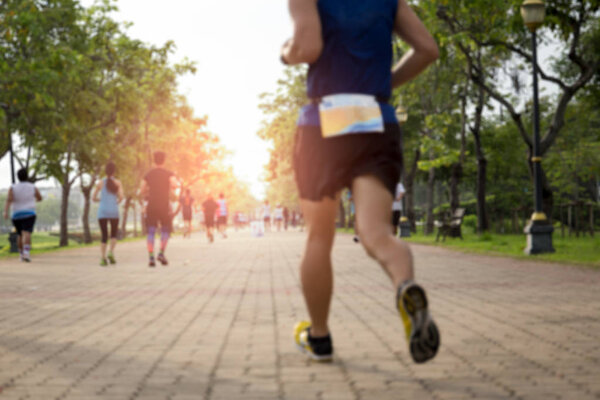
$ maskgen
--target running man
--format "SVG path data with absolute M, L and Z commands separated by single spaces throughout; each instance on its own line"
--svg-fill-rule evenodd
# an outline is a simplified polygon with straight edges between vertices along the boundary
M 209 195 L 208 199 L 203 202 L 202 205 L 204 217 L 204 220 L 206 228 L 206 232 L 208 240 L 212 243 L 214 240 L 213 229 L 214 227 L 216 210 L 218 209 L 219 205 L 215 201 L 211 195 Z
M 262 218 L 264 223 L 265 231 L 266 232 L 271 230 L 271 209 L 268 200 L 265 200 L 264 203 L 262 210 Z
M 192 224 L 193 208 L 194 199 L 191 194 L 189 187 L 180 198 L 180 206 L 182 210 L 182 214 L 184 223 L 184 232 L 183 237 L 191 237 L 192 228 Z
M 435 357 L 440 342 L 437 328 L 429 314 L 425 291 L 414 282 L 412 255 L 408 245 L 392 235 L 391 208 L 396 184 L 399 180 L 402 167 L 399 126 L 394 114 L 394 108 L 388 103 L 392 89 L 414 78 L 438 57 L 438 48 L 433 38 L 405 0 L 348 1 L 344 0 L 289 0 L 289 6 L 294 26 L 294 36 L 283 45 L 280 59 L 287 64 L 308 63 L 307 93 L 312 102 L 301 110 L 295 140 L 294 169 L 308 231 L 307 243 L 300 270 L 303 291 L 311 321 L 297 324 L 294 333 L 297 346 L 314 360 L 327 361 L 332 360 L 333 348 L 328 322 L 333 283 L 331 257 L 340 192 L 345 187 L 351 187 L 354 196 L 360 240 L 369 255 L 377 260 L 390 277 L 396 291 L 396 305 L 404 325 L 412 358 L 417 364 Z M 393 32 L 412 47 L 391 71 Z
M 119 204 L 123 198 L 123 194 L 121 182 L 114 177 L 117 168 L 113 162 L 108 162 L 105 167 L 106 178 L 98 182 L 96 186 L 92 197 L 94 202 L 100 202 L 97 217 L 101 232 L 101 255 L 100 266 L 108 266 L 108 264 L 116 264 L 116 260 L 114 256 L 114 251 L 116 246 L 117 240 L 119 217 Z M 106 253 L 108 240 L 108 226 L 110 223 L 110 248 L 108 254 Z
M 284 207 L 283 212 L 284 224 L 284 228 L 286 232 L 288 230 L 289 218 L 290 217 L 289 213 L 289 209 L 286 207 Z
M 17 241 L 21 262 L 31 262 L 30 252 L 31 248 L 31 238 L 36 220 L 36 202 L 42 201 L 42 196 L 33 183 L 29 182 L 28 171 L 24 167 L 17 172 L 19 182 L 12 185 L 8 192 L 7 198 L 4 211 L 4 219 L 7 220 L 9 216 L 9 211 L 12 205 L 12 222 L 18 236 Z
M 148 233 L 147 238 L 147 245 L 149 256 L 149 267 L 155 267 L 154 247 L 155 237 L 159 224 L 161 233 L 160 240 L 160 251 L 156 259 L 164 266 L 168 265 L 168 261 L 165 255 L 165 252 L 172 229 L 172 214 L 170 204 L 170 198 L 175 194 L 178 184 L 175 174 L 163 167 L 167 155 L 161 151 L 157 151 L 153 154 L 154 164 L 154 168 L 149 171 L 145 176 L 140 187 L 140 200 L 143 207 L 143 199 L 147 198 L 146 212 L 147 214 L 146 220 Z
M 219 232 L 223 238 L 228 238 L 225 232 L 227 227 L 228 213 L 227 202 L 225 198 L 223 193 L 219 193 L 218 207 L 217 224 L 217 228 Z

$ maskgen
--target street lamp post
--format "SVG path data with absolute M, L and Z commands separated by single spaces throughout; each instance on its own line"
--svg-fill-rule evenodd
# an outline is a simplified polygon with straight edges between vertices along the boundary
M 538 27 L 542 25 L 545 15 L 545 6 L 543 0 L 525 0 L 521 6 L 521 14 L 525 24 L 531 32 L 532 48 L 533 92 L 533 155 L 531 159 L 533 167 L 534 189 L 534 212 L 529 223 L 524 230 L 527 235 L 527 246 L 525 250 L 526 254 L 535 254 L 546 253 L 555 251 L 552 244 L 552 236 L 553 228 L 543 210 L 542 206 L 541 161 L 540 148 L 538 84 L 537 43 L 536 31 Z
M 400 220 L 400 237 L 411 237 L 410 227 L 411 228 L 410 222 L 406 215 L 406 207 L 405 198 L 403 195 L 402 200 L 402 208 Z M 406 122 L 408 118 L 408 114 L 405 108 L 400 104 L 396 109 L 396 115 L 399 125 L 402 126 Z M 400 138 L 400 146 L 402 152 L 403 150 L 403 142 L 402 138 L 403 136 L 401 133 Z M 404 173 L 404 168 L 402 177 L 403 179 Z

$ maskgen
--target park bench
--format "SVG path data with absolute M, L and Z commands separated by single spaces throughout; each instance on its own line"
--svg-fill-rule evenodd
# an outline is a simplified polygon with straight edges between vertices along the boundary
M 463 219 L 465 215 L 466 209 L 464 208 L 457 208 L 453 213 L 443 220 L 436 223 L 438 230 L 436 238 L 437 242 L 442 235 L 445 242 L 446 236 L 455 237 L 459 237 L 463 240 L 461 229 Z

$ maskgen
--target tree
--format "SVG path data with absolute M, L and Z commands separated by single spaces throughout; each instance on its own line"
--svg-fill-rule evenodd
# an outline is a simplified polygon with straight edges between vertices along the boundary
M 489 97 L 497 101 L 510 115 L 520 136 L 529 149 L 528 163 L 532 172 L 531 157 L 533 153 L 531 136 L 524 125 L 521 99 L 502 92 L 502 80 L 498 79 L 499 67 L 511 60 L 517 60 L 518 68 L 529 69 L 532 63 L 528 34 L 519 16 L 520 1 L 502 1 L 490 0 L 482 1 L 446 0 L 440 4 L 436 2 L 428 2 L 429 12 L 435 12 L 449 29 L 448 42 L 454 45 L 468 59 L 468 74 L 471 81 L 482 88 Z M 540 79 L 556 85 L 559 92 L 549 121 L 543 129 L 540 152 L 544 156 L 557 139 L 564 126 L 567 107 L 577 94 L 589 84 L 600 67 L 600 28 L 599 15 L 600 3 L 594 0 L 568 1 L 546 1 L 547 13 L 546 25 L 539 30 L 543 41 L 552 42 L 557 55 L 551 68 L 552 72 L 538 65 Z M 553 200 L 552 188 L 543 173 L 542 190 L 545 211 L 551 216 Z M 498 60 L 495 67 L 485 68 L 477 62 L 478 55 Z
M 296 122 L 301 108 L 308 103 L 306 92 L 305 79 L 306 69 L 302 67 L 294 67 L 285 69 L 284 78 L 279 80 L 277 89 L 275 93 L 265 93 L 261 95 L 261 103 L 259 107 L 267 117 L 263 122 L 261 127 L 257 134 L 262 139 L 271 143 L 269 163 L 265 166 L 265 179 L 269 184 L 267 191 L 267 196 L 274 203 L 280 203 L 293 208 L 299 202 L 296 187 L 293 177 L 293 157 L 294 135 L 296 128 Z

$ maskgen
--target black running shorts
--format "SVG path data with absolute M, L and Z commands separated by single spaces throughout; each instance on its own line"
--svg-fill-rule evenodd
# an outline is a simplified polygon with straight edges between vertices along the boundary
M 18 235 L 20 235 L 23 231 L 31 233 L 33 232 L 35 223 L 36 221 L 36 217 L 37 216 L 33 215 L 25 218 L 12 219 L 13 225 L 14 226 L 16 230 Z
M 146 219 L 147 227 L 152 227 L 156 228 L 160 225 L 162 231 L 172 232 L 172 219 L 170 211 L 168 208 L 160 209 L 153 209 L 149 208 L 147 211 L 147 215 Z
M 393 196 L 402 171 L 402 152 L 400 146 L 400 130 L 398 124 L 385 124 L 385 131 L 381 133 L 352 134 L 329 138 L 323 138 L 319 126 L 299 126 L 296 131 L 294 155 L 294 166 L 296 182 L 300 193 L 300 198 L 313 201 L 319 201 L 326 197 L 335 198 L 336 193 L 346 187 L 350 188 L 353 180 L 359 176 L 372 175 L 378 178 Z

